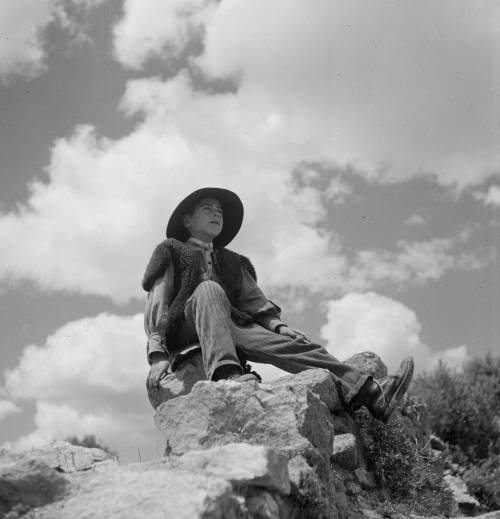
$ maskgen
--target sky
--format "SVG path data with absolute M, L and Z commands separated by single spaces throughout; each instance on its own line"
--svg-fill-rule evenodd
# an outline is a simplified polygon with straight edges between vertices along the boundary
M 241 231 L 229 247 L 252 258 L 262 288 L 283 310 L 283 321 L 302 330 L 341 360 L 366 349 L 379 354 L 392 371 L 406 355 L 414 356 L 417 372 L 429 371 L 441 360 L 457 370 L 470 357 L 498 352 L 500 293 L 500 0 L 420 0 L 218 0 L 6 0 L 0 3 L 0 280 L 0 446 L 13 449 L 29 448 L 54 439 L 92 434 L 130 461 L 161 455 L 164 442 L 154 426 L 144 384 L 148 371 L 142 313 L 146 296 L 139 283 L 153 248 L 163 239 L 168 218 L 179 201 L 198 187 L 217 186 L 234 190 L 243 200 L 246 215 Z M 269 381 L 281 374 L 275 367 L 255 366 Z

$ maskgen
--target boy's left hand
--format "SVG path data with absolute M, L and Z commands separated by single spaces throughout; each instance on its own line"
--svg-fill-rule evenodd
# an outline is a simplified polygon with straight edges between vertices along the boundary
M 299 330 L 289 328 L 288 326 L 281 326 L 279 329 L 279 334 L 290 337 L 290 338 L 298 340 L 305 342 L 311 342 L 309 338 L 307 337 L 305 333 Z

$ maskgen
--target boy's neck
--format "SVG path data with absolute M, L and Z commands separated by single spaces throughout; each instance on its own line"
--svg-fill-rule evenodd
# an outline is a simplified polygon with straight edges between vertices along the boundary
M 208 237 L 204 237 L 191 235 L 190 238 L 191 239 L 199 241 L 206 243 L 213 243 L 213 238 Z

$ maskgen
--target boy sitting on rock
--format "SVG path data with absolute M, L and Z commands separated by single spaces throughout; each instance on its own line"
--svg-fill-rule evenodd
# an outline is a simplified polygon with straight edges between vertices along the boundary
M 171 215 L 167 228 L 167 239 L 157 246 L 147 267 L 143 281 L 143 288 L 149 292 L 145 315 L 145 326 L 148 337 L 147 354 L 151 367 L 147 383 L 149 391 L 158 389 L 162 377 L 171 370 L 175 371 L 195 351 L 201 351 L 206 378 L 214 381 L 226 379 L 242 382 L 258 378 L 254 373 L 244 373 L 245 360 L 271 364 L 290 373 L 296 373 L 313 368 L 325 368 L 333 374 L 341 399 L 350 412 L 364 405 L 375 418 L 387 422 L 397 404 L 406 392 L 413 373 L 413 362 L 411 358 L 404 359 L 395 375 L 378 380 L 336 359 L 323 346 L 311 342 L 303 333 L 289 327 L 280 320 L 280 308 L 267 298 L 257 285 L 255 270 L 247 258 L 225 248 L 237 234 L 243 221 L 243 206 L 239 197 L 232 191 L 218 188 L 203 188 L 192 193 L 179 204 Z

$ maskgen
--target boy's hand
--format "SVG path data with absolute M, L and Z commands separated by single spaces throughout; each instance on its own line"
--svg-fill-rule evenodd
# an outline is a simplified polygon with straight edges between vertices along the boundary
M 305 333 L 299 330 L 289 328 L 288 326 L 281 326 L 278 333 L 282 335 L 287 336 L 293 339 L 299 340 L 305 342 L 310 342 L 310 340 L 306 335 Z
M 151 390 L 158 390 L 160 381 L 167 373 L 170 366 L 169 362 L 164 355 L 157 355 L 153 354 L 152 358 L 152 362 L 147 380 L 147 388 Z

